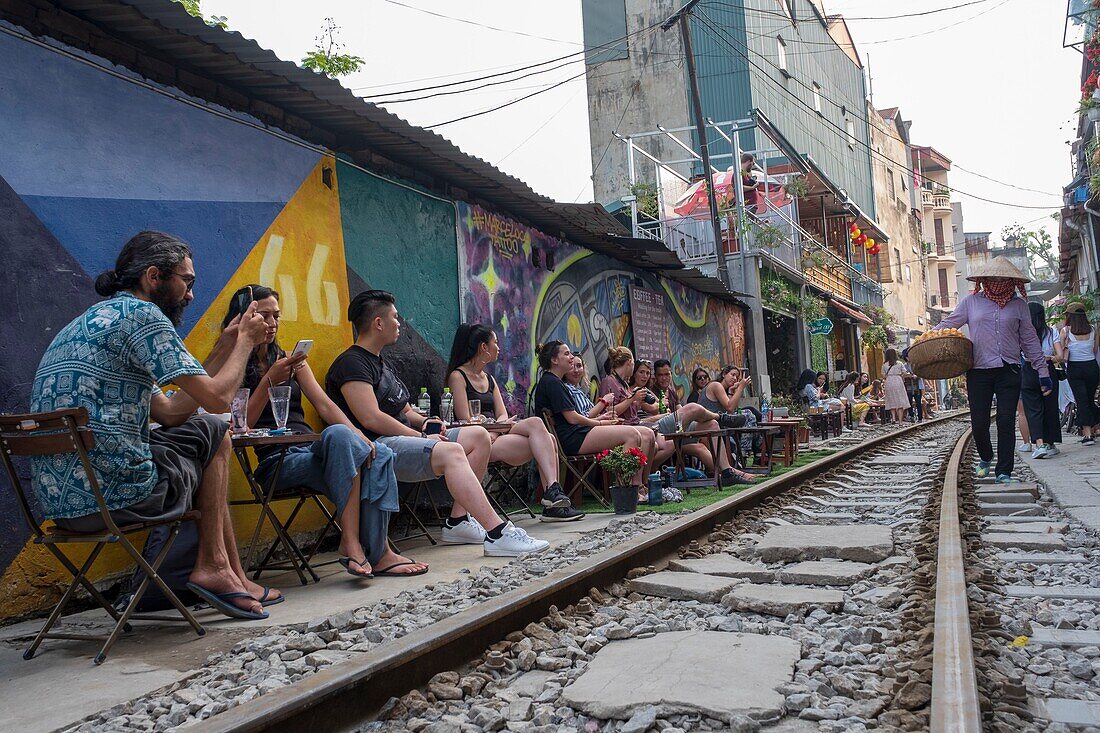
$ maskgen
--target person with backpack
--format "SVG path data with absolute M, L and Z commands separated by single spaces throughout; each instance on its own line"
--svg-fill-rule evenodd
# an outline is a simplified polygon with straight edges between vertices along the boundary
M 1096 391 L 1100 381 L 1100 367 L 1096 361 L 1098 338 L 1098 332 L 1089 322 L 1084 304 L 1071 302 L 1066 309 L 1065 325 L 1061 330 L 1055 348 L 1059 360 L 1065 363 L 1067 379 L 1073 392 L 1077 411 L 1077 422 L 1082 434 L 1081 444 L 1090 446 L 1095 444 L 1094 429 L 1100 419 L 1095 400 Z

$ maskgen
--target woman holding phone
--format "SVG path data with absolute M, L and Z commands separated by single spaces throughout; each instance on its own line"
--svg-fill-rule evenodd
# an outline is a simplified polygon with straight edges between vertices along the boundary
M 569 500 L 559 482 L 559 465 L 556 446 L 543 420 L 539 417 L 517 418 L 508 414 L 499 386 L 486 367 L 498 359 L 499 346 L 495 331 L 481 324 L 463 323 L 458 327 L 452 345 L 447 371 L 447 384 L 452 392 L 455 418 L 463 421 L 471 419 L 470 402 L 479 401 L 481 415 L 496 422 L 515 422 L 507 433 L 491 432 L 490 461 L 498 461 L 513 466 L 521 466 L 534 459 L 538 468 L 543 487 L 543 521 L 573 521 L 583 517 L 584 513 L 571 508 Z
M 249 294 L 256 304 L 255 312 L 263 317 L 267 325 L 267 336 L 250 357 L 242 386 L 251 390 L 248 406 L 249 428 L 275 428 L 275 421 L 269 402 L 269 392 L 272 386 L 289 385 L 291 390 L 287 427 L 296 432 L 311 433 L 315 430 L 305 422 L 301 397 L 308 399 L 328 427 L 322 431 L 320 440 L 310 445 L 291 447 L 285 454 L 276 489 L 305 486 L 324 494 L 334 505 L 342 532 L 339 547 L 340 563 L 356 578 L 371 578 L 377 575 L 409 576 L 427 573 L 428 566 L 397 554 L 387 538 L 390 516 L 399 510 L 396 479 L 392 467 L 393 453 L 386 446 L 369 441 L 330 400 L 310 369 L 304 348 L 288 356 L 277 342 L 280 314 L 278 292 L 261 285 L 249 285 L 235 293 L 223 322 L 223 329 L 234 325 Z M 278 448 L 257 448 L 258 465 L 254 473 L 260 484 L 268 485 L 280 460 Z

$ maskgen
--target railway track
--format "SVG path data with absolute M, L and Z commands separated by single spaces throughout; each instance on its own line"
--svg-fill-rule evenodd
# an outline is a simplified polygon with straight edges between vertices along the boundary
M 501 586 L 500 571 L 480 570 L 458 585 L 425 589 L 458 599 L 440 612 L 423 594 L 400 597 L 390 606 L 361 609 L 350 619 L 291 628 L 284 634 L 244 643 L 229 656 L 245 674 L 279 673 L 307 655 L 320 669 L 195 724 L 202 731 L 405 731 L 435 733 L 606 731 L 768 730 L 783 733 L 858 731 L 1052 731 L 1097 729 L 1095 676 L 1100 673 L 1100 544 L 1049 501 L 1042 485 L 1030 481 L 1005 487 L 975 480 L 965 416 L 952 416 L 881 435 L 668 523 L 642 514 L 582 559 L 529 557 L 500 570 L 513 575 Z M 316 659 L 351 646 L 352 659 Z M 413 629 L 408 620 L 419 612 L 434 621 Z

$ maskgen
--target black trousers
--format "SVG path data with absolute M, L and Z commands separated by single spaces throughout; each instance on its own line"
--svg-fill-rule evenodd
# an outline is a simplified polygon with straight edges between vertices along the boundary
M 996 395 L 998 410 L 996 419 L 998 436 L 996 475 L 1011 475 L 1014 465 L 1017 402 L 1020 398 L 1021 379 L 1020 366 L 1006 364 L 1001 367 L 985 369 L 972 369 L 967 372 L 967 384 L 974 441 L 981 461 L 992 462 L 994 454 L 990 434 L 992 401 Z
M 1040 439 L 1048 445 L 1062 442 L 1060 419 L 1060 411 L 1058 407 L 1058 381 L 1054 380 L 1054 388 L 1050 394 L 1044 397 L 1041 392 L 1039 381 L 1039 373 L 1029 364 L 1024 363 L 1021 379 L 1021 396 L 1030 433 L 1033 440 Z
M 1074 395 L 1077 412 L 1077 426 L 1082 427 L 1096 425 L 1100 420 L 1100 414 L 1094 402 L 1094 396 L 1100 380 L 1100 369 L 1094 359 L 1084 361 L 1069 361 L 1066 366 L 1067 379 Z

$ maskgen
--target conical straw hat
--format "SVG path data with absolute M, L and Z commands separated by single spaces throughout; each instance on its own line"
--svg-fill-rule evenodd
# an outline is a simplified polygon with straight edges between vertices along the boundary
M 1005 257 L 992 257 L 973 267 L 973 271 L 966 280 L 975 281 L 980 278 L 1002 278 L 1022 281 L 1026 283 L 1032 280 L 1027 277 Z

